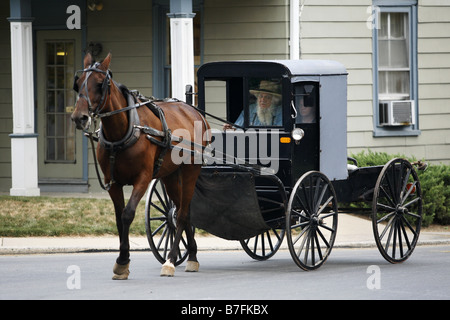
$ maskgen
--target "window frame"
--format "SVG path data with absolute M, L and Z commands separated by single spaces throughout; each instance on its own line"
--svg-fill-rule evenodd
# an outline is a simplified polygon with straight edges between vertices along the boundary
M 409 18 L 408 28 L 409 26 L 409 48 L 410 90 L 410 100 L 414 101 L 414 109 L 415 125 L 393 127 L 383 126 L 380 125 L 379 103 L 379 61 L 378 30 L 376 27 L 372 29 L 373 35 L 373 103 L 373 137 L 404 136 L 416 136 L 420 135 L 419 124 L 418 81 L 417 46 L 417 0 L 400 0 L 387 2 L 383 0 L 378 1 L 374 0 L 373 4 L 376 8 L 376 13 L 389 12 L 394 12 L 407 13 Z M 381 14 L 376 14 L 375 17 L 377 20 L 375 26 L 379 26 L 381 23 L 378 19 L 380 19 Z

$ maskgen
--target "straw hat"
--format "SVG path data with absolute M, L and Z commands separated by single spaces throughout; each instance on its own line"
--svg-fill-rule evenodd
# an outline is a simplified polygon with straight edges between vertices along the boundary
M 256 94 L 263 93 L 268 93 L 278 97 L 281 97 L 281 86 L 279 83 L 271 81 L 266 80 L 262 80 L 259 85 L 259 89 L 253 90 L 249 90 L 251 94 L 258 95 Z

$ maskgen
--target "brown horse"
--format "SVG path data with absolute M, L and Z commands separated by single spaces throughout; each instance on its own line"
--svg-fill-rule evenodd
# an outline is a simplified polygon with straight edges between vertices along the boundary
M 173 246 L 161 271 L 161 275 L 173 276 L 180 238 L 184 229 L 188 242 L 188 259 L 186 271 L 198 271 L 198 262 L 196 256 L 197 249 L 189 219 L 189 205 L 194 192 L 195 185 L 202 165 L 187 161 L 176 165 L 171 158 L 171 152 L 160 143 L 163 137 L 150 138 L 139 129 L 143 127 L 152 128 L 167 134 L 168 130 L 162 125 L 165 121 L 172 133 L 178 129 L 187 130 L 191 137 L 197 136 L 203 137 L 203 132 L 210 128 L 202 115 L 190 106 L 180 101 L 170 102 L 150 102 L 152 108 L 136 101 L 130 103 L 129 91 L 125 87 L 114 82 L 109 68 L 111 60 L 110 54 L 101 62 L 94 62 L 89 52 L 84 59 L 84 68 L 80 77 L 75 78 L 74 89 L 80 93 L 72 116 L 77 128 L 86 131 L 90 128 L 91 119 L 100 118 L 101 126 L 97 148 L 97 158 L 104 176 L 104 181 L 115 209 L 116 223 L 120 240 L 120 252 L 113 269 L 114 274 L 113 279 L 127 279 L 129 272 L 129 229 L 135 215 L 136 208 L 152 179 L 160 178 L 165 185 L 169 196 L 175 203 L 177 210 L 177 231 Z M 124 185 L 133 185 L 131 196 L 125 207 L 123 190 Z M 167 120 L 163 121 L 155 110 L 162 110 Z M 201 121 L 200 133 L 198 124 L 194 127 L 194 121 Z M 202 140 L 203 147 L 208 142 Z

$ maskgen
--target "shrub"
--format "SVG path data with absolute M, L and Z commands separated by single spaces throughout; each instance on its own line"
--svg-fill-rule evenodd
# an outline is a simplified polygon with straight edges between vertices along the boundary
M 429 165 L 426 171 L 418 171 L 418 174 L 421 186 L 423 198 L 423 220 L 422 225 L 427 226 L 433 223 L 445 225 L 450 224 L 450 166 L 441 164 L 439 165 Z M 390 160 L 397 157 L 407 158 L 401 154 L 390 155 L 384 152 L 373 152 L 369 149 L 368 152 L 364 151 L 350 156 L 354 158 L 358 161 L 358 167 L 382 165 L 386 164 Z M 416 158 L 408 158 L 409 161 L 416 161 Z

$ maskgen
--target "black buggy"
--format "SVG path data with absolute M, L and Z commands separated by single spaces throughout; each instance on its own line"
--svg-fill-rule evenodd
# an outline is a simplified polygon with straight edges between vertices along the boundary
M 191 204 L 190 211 L 192 225 L 224 239 L 239 241 L 246 252 L 254 259 L 264 260 L 274 256 L 286 235 L 289 250 L 295 263 L 304 270 L 312 270 L 321 266 L 330 255 L 336 236 L 339 212 L 337 204 L 363 201 L 372 202 L 372 220 L 374 237 L 381 255 L 391 263 L 403 262 L 411 255 L 418 241 L 422 219 L 422 194 L 416 170 L 408 160 L 397 158 L 382 166 L 358 167 L 356 161 L 347 157 L 347 72 L 343 65 L 333 61 L 286 60 L 282 61 L 238 61 L 206 63 L 198 71 L 198 108 L 208 113 L 208 120 L 212 127 L 213 141 L 200 158 L 204 163 Z M 160 180 L 153 180 L 147 193 L 146 218 L 147 236 L 153 253 L 160 262 L 165 263 L 176 229 L 175 209 Z M 274 122 L 266 124 L 256 121 L 256 92 L 271 91 L 276 98 L 276 105 L 271 105 Z M 186 251 L 181 250 L 177 264 L 182 263 L 186 257 Z M 187 100 L 191 101 L 193 94 L 187 91 Z M 228 124 L 228 130 L 223 130 L 223 122 Z

